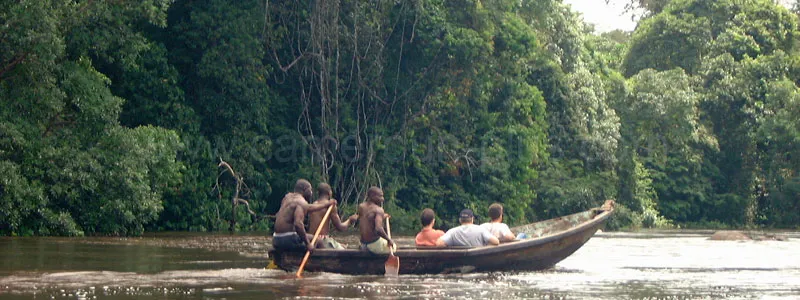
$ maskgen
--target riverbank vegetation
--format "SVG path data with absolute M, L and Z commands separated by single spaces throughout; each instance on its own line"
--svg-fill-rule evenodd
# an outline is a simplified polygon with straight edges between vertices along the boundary
M 618 210 L 610 228 L 663 227 L 704 224 L 719 226 L 795 228 L 800 225 L 800 69 L 798 16 L 770 0 L 650 0 L 635 32 L 596 33 L 560 0 L 492 1 L 459 0 L 409 1 L 190 1 L 180 0 L 110 1 L 0 0 L 0 223 L 0 235 L 136 235 L 146 231 L 267 230 L 284 194 L 298 177 L 331 184 L 345 214 L 351 213 L 370 185 L 383 186 L 395 230 L 415 231 L 419 210 L 433 207 L 445 227 L 454 225 L 457 212 L 468 206 L 481 215 L 493 201 L 505 204 L 506 222 L 515 225 L 572 213 L 616 199 Z M 219 176 L 223 159 L 237 176 Z M 249 209 L 236 209 L 233 199 L 247 200 Z

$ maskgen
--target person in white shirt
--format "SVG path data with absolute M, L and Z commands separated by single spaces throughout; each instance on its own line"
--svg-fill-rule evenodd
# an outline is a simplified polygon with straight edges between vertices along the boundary
M 499 240 L 487 230 L 480 226 L 473 224 L 474 215 L 471 209 L 463 209 L 459 215 L 459 219 L 461 226 L 456 227 L 449 230 L 435 242 L 437 247 L 454 246 L 458 246 L 477 247 L 489 245 L 499 245 Z
M 508 242 L 516 240 L 516 236 L 512 233 L 510 229 L 503 221 L 503 206 L 499 203 L 494 203 L 490 205 L 488 214 L 491 219 L 491 221 L 483 224 L 480 226 L 486 229 L 499 239 L 500 242 Z

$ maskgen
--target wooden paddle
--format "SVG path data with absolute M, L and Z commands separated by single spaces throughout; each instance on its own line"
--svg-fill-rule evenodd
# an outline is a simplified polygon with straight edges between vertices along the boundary
M 393 247 L 389 247 L 390 254 L 385 263 L 385 276 L 398 276 L 399 272 L 399 257 L 393 255 Z M 387 232 L 387 236 L 391 239 L 391 232 L 389 218 L 386 219 Z
M 316 242 L 319 234 L 323 226 L 325 226 L 328 218 L 334 206 L 335 205 L 331 205 L 328 209 L 316 231 L 314 236 L 311 242 L 311 245 L 315 245 Z M 302 273 L 307 261 L 309 258 L 311 251 L 309 250 L 308 249 L 304 257 L 296 274 L 296 278 L 301 278 Z

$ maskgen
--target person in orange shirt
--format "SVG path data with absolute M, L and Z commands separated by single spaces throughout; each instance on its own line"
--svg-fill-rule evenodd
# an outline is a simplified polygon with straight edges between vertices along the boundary
M 420 219 L 423 229 L 416 235 L 415 242 L 416 246 L 436 246 L 436 240 L 440 237 L 446 233 L 441 230 L 437 230 L 433 228 L 435 221 L 435 214 L 433 210 L 429 208 L 425 208 L 421 214 Z

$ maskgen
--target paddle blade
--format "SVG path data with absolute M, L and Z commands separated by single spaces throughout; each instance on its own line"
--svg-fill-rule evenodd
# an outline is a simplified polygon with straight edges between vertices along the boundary
M 388 276 L 398 276 L 399 272 L 399 257 L 392 255 L 390 255 L 387 260 L 385 264 L 385 275 Z
M 270 260 L 269 264 L 266 267 L 266 269 L 276 269 L 280 268 L 274 263 L 274 260 Z

